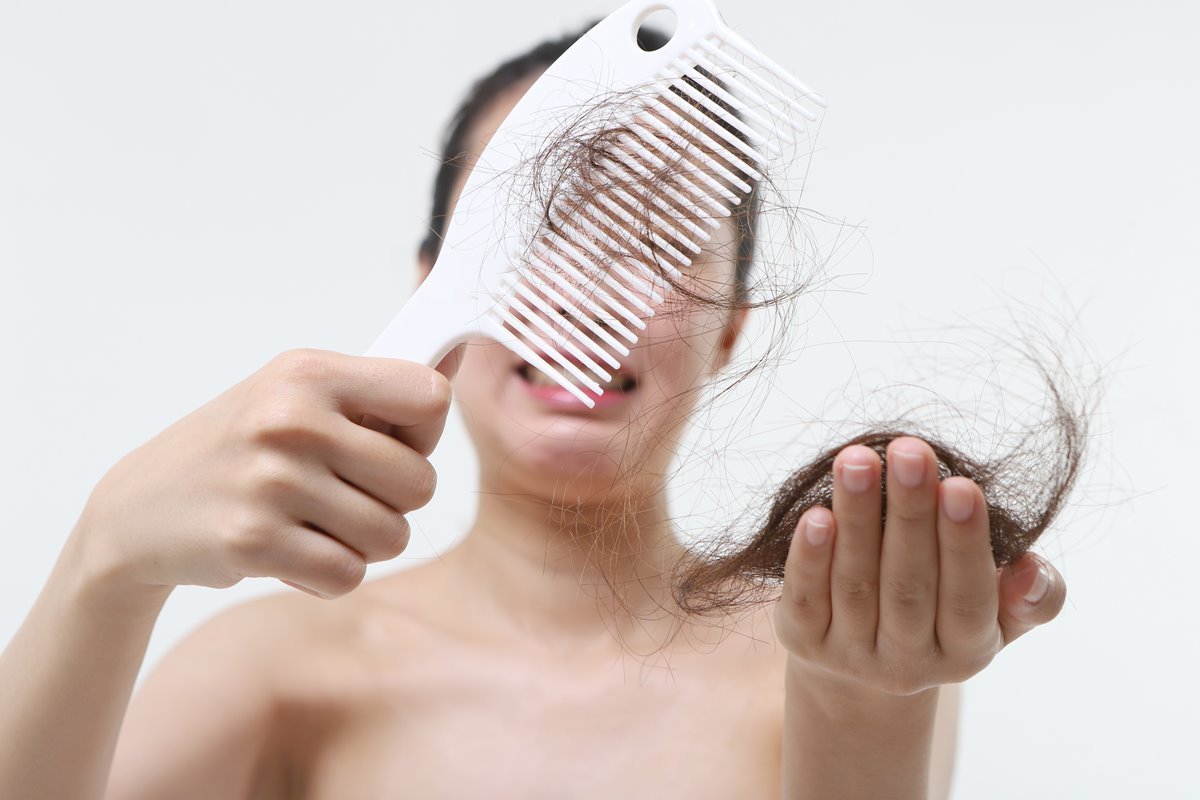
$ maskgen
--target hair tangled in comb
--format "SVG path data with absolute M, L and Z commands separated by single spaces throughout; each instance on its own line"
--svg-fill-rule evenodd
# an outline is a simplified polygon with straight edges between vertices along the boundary
M 839 451 L 850 444 L 863 444 L 878 452 L 886 467 L 885 448 L 897 436 L 918 436 L 931 446 L 937 458 L 939 479 L 959 475 L 978 483 L 987 502 L 994 560 L 998 567 L 1016 562 L 1054 522 L 1075 484 L 1083 464 L 1091 409 L 1086 392 L 1076 390 L 1060 360 L 1058 374 L 1052 373 L 1032 347 L 1023 352 L 1042 377 L 1050 407 L 1048 424 L 1026 431 L 1007 453 L 990 461 L 979 460 L 915 421 L 900 419 L 828 447 L 778 484 L 748 536 L 734 526 L 692 550 L 677 564 L 671 575 L 675 601 L 686 612 L 694 614 L 725 613 L 778 596 L 791 537 L 801 515 L 812 506 L 832 506 L 832 462 Z M 549 233 L 560 232 L 564 207 L 568 217 L 589 203 L 586 187 L 612 180 L 613 143 L 630 134 L 628 127 L 595 125 L 596 116 L 605 114 L 605 102 L 566 124 L 532 164 L 540 194 L 537 199 Z M 476 83 L 451 120 L 435 185 L 429 232 L 421 244 L 421 253 L 431 261 L 437 256 L 448 219 L 450 197 L 466 163 L 471 127 L 498 94 L 544 70 L 590 27 L 544 44 L 504 63 Z M 652 267 L 675 290 L 695 301 L 730 310 L 781 305 L 805 293 L 812 282 L 797 278 L 786 284 L 753 282 L 764 186 L 743 176 L 752 187 L 730 217 L 735 231 L 735 284 L 731 295 L 697 294 L 663 268 L 663 253 L 645 237 L 636 252 L 608 251 L 613 258 L 636 258 Z M 679 175 L 688 173 L 686 165 L 666 161 L 658 165 L 641 162 L 654 179 L 633 194 L 640 202 L 626 205 L 648 232 L 661 229 L 649 212 L 673 208 L 682 217 L 696 214 L 671 199 Z M 662 46 L 668 38 L 643 28 L 637 36 L 647 50 Z M 729 381 L 725 392 L 765 365 L 765 355 Z M 704 112 L 736 137 L 743 134 L 710 112 Z M 691 86 L 725 108 L 724 102 L 694 82 Z M 619 104 L 629 98 L 617 96 L 610 101 Z M 563 175 L 577 175 L 580 180 L 563 180 Z M 630 190 L 632 181 L 621 180 L 621 186 Z M 682 98 L 701 110 L 696 100 Z

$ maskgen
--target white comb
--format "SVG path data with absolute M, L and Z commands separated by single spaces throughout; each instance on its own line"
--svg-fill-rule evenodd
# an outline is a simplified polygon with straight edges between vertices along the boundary
M 473 167 L 453 212 L 435 268 L 364 355 L 400 358 L 435 366 L 456 344 L 481 335 L 497 340 L 558 383 L 590 408 L 616 370 L 668 289 L 663 274 L 677 279 L 720 221 L 748 196 L 754 184 L 786 162 L 826 102 L 726 26 L 709 0 L 635 0 L 619 8 L 587 32 L 542 74 L 508 115 Z M 588 174 L 556 174 L 553 153 L 547 161 L 547 142 L 609 133 L 604 149 Z M 636 44 L 637 33 L 648 16 L 665 9 L 675 14 L 676 29 L 665 46 L 647 53 Z M 548 182 L 556 187 L 548 207 L 542 204 Z

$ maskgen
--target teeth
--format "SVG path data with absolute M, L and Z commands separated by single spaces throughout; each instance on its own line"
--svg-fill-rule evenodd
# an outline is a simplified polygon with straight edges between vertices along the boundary
M 559 384 L 539 370 L 528 366 L 524 368 L 523 373 L 528 382 L 535 387 L 557 387 Z
M 559 387 L 558 383 L 551 378 L 532 366 L 525 364 L 520 371 L 525 380 L 533 386 L 538 387 Z M 621 392 L 626 391 L 634 385 L 634 379 L 623 373 L 613 374 L 611 381 L 601 381 L 597 378 L 597 382 L 603 389 Z

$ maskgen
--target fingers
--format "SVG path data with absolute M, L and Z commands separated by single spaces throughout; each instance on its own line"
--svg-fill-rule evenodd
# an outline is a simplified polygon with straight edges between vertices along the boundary
M 466 343 L 462 343 L 453 348 L 437 365 L 435 369 L 444 375 L 448 380 L 453 381 L 466 354 Z
M 394 426 L 396 436 L 423 455 L 431 453 L 442 433 L 451 398 L 450 384 L 446 376 L 424 365 L 397 359 L 353 356 L 318 349 L 296 349 L 281 354 L 273 364 L 285 379 L 319 387 L 331 400 L 341 414 L 353 421 L 363 420 L 366 414 Z
M 443 433 L 452 396 L 449 379 L 442 373 L 417 364 L 391 359 L 349 357 L 361 361 L 385 362 L 379 370 L 362 368 L 358 365 L 344 373 L 352 379 L 337 395 L 339 408 L 346 417 L 352 420 L 358 419 L 364 414 L 369 414 L 392 426 L 388 433 L 424 456 L 431 455 Z M 457 349 L 448 356 L 438 368 L 457 371 Z
M 370 414 L 365 414 L 357 424 L 368 429 L 394 437 L 395 426 Z
M 875 648 L 878 619 L 880 554 L 882 533 L 880 484 L 881 463 L 875 452 L 868 447 L 853 445 L 842 450 L 834 460 L 833 514 L 837 521 L 837 535 L 834 539 L 831 578 L 832 617 L 831 634 Z
M 428 460 L 409 446 L 373 429 L 343 420 L 337 426 L 326 447 L 325 460 L 334 474 L 396 511 L 409 512 L 425 506 L 432 498 L 436 483 L 436 472 Z
M 928 649 L 934 642 L 938 595 L 939 547 L 937 530 L 938 508 L 938 485 L 935 456 L 928 444 L 914 437 L 900 437 L 891 442 L 887 451 L 887 508 L 881 558 L 879 637 L 903 649 Z
M 833 462 L 833 509 L 811 508 L 801 517 L 789 547 L 782 595 L 774 613 L 781 642 L 796 655 L 893 691 L 908 693 L 903 687 L 961 681 L 980 671 L 1009 642 L 1058 615 L 1066 594 L 1062 577 L 1041 559 L 1029 555 L 1000 572 L 994 566 L 986 501 L 980 487 L 963 475 L 938 480 L 938 461 L 931 447 L 916 437 L 897 437 L 887 448 L 887 520 L 881 521 L 880 460 L 873 449 L 856 444 L 842 449 Z M 814 523 L 828 522 L 828 533 Z
M 271 575 L 290 585 L 328 599 L 344 595 L 360 585 L 366 574 L 366 563 L 359 554 L 324 533 L 299 525 L 289 526 L 285 534 L 286 545 L 273 555 L 270 570 L 259 571 L 263 575 Z M 280 553 L 285 554 L 285 561 L 279 563 Z
M 1046 623 L 1058 616 L 1065 602 L 1066 592 L 1065 582 L 1061 574 L 1044 559 L 1031 553 L 1027 553 L 1011 565 L 999 570 L 999 621 L 1005 645 L 1038 626 Z
M 785 566 L 784 593 L 780 599 L 789 604 L 786 617 L 781 617 L 778 608 L 776 614 L 777 630 L 788 639 L 782 643 L 793 653 L 803 653 L 813 650 L 824 641 L 830 625 L 832 609 L 830 598 L 830 570 L 833 550 L 834 520 L 828 509 L 818 507 L 808 510 L 801 518 L 792 537 Z M 788 620 L 784 625 L 779 625 L 781 618 Z
M 963 476 L 952 476 L 941 482 L 939 493 L 938 540 L 939 544 L 939 575 L 937 621 L 937 639 L 943 650 L 953 656 L 957 650 L 982 653 L 997 635 L 998 597 L 986 506 L 982 493 L 975 483 Z
M 366 564 L 393 559 L 405 550 L 410 538 L 410 526 L 403 513 L 381 503 L 376 499 L 330 472 L 311 482 L 311 491 L 298 494 L 293 500 L 294 508 L 289 509 L 295 516 L 296 521 L 309 526 L 335 539 L 358 554 Z
M 402 552 L 408 542 L 409 528 L 403 513 L 386 505 L 340 478 L 319 461 L 308 465 L 278 471 L 263 480 L 258 490 L 259 501 L 267 507 L 276 510 L 287 526 L 309 525 L 346 547 L 360 560 L 372 562 L 390 559 Z M 267 574 L 274 574 L 258 556 L 260 552 L 268 558 L 277 553 L 285 559 L 288 542 L 271 544 L 272 531 L 265 536 L 250 537 L 248 556 L 256 568 L 268 568 Z
M 356 588 L 365 577 L 366 563 L 361 554 L 333 537 L 295 521 L 291 514 L 285 511 L 282 515 L 262 515 L 255 520 L 253 530 L 239 533 L 225 532 L 238 575 L 249 577 L 275 577 L 289 584 L 327 598 L 340 596 Z

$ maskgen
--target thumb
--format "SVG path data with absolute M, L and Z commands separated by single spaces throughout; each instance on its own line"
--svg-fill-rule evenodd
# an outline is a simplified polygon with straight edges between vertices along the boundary
M 1005 646 L 1037 626 L 1047 623 L 1057 616 L 1065 603 L 1066 591 L 1064 578 L 1048 561 L 1032 553 L 1026 553 L 1014 563 L 998 570 L 998 582 L 1000 602 L 999 618 Z
M 447 379 L 452 381 L 456 375 L 466 352 L 466 343 L 461 343 L 454 348 L 436 365 L 436 370 L 442 373 Z

